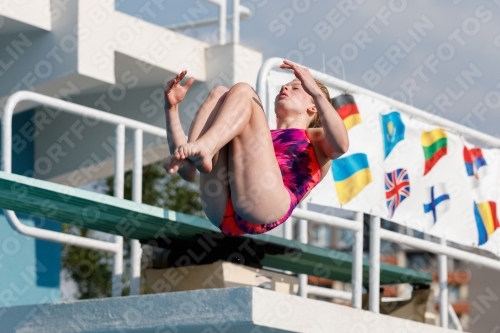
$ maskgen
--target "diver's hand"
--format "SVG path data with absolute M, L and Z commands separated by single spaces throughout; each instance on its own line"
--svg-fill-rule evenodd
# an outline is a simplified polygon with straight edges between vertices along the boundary
M 184 98 L 188 90 L 194 81 L 194 79 L 192 76 L 183 87 L 180 83 L 187 73 L 187 70 L 185 70 L 180 73 L 173 79 L 167 82 L 165 86 L 165 100 L 166 106 L 165 104 L 166 109 L 170 108 L 170 107 L 178 105 Z
M 309 70 L 309 69 L 299 66 L 285 59 L 279 68 L 286 69 L 290 69 L 294 71 L 294 74 L 300 81 L 304 90 L 311 96 L 320 95 L 322 94 L 321 90 L 316 83 Z

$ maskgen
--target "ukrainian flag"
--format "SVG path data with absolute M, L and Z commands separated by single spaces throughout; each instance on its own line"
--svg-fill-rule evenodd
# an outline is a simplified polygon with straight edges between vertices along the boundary
M 337 159 L 332 161 L 331 167 L 340 204 L 346 204 L 364 189 L 368 184 L 372 182 L 372 175 L 369 166 L 367 156 L 366 154 L 359 153 Z
M 425 159 L 425 166 L 424 175 L 431 171 L 440 159 L 447 154 L 447 148 L 448 142 L 446 133 L 444 129 L 437 129 L 427 132 L 422 132 L 421 140 L 423 148 Z
M 348 94 L 344 94 L 336 97 L 331 100 L 333 106 L 343 120 L 345 125 L 348 130 L 357 125 L 363 123 L 353 96 Z
M 481 245 L 487 242 L 489 237 L 500 225 L 497 217 L 496 210 L 496 203 L 491 201 L 480 203 L 474 202 L 474 210 L 478 232 L 478 245 Z

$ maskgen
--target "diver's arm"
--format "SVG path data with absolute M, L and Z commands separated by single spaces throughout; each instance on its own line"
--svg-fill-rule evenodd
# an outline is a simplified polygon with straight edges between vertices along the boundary
M 168 158 L 173 159 L 172 155 L 177 147 L 187 143 L 187 137 L 182 127 L 178 111 L 178 106 L 184 97 L 191 84 L 194 79 L 190 79 L 184 87 L 180 86 L 180 82 L 185 75 L 187 71 L 183 71 L 172 80 L 168 82 L 165 88 L 165 111 L 167 140 L 171 156 Z M 185 180 L 189 181 L 193 181 L 196 175 L 196 167 L 190 160 L 185 159 L 178 171 L 179 175 Z
M 331 159 L 335 159 L 347 152 L 349 145 L 349 140 L 346 128 L 343 121 L 337 112 L 321 91 L 313 95 L 313 99 L 323 128 L 323 134 L 318 137 L 318 145 L 326 156 Z
M 295 75 L 300 81 L 303 88 L 314 100 L 314 107 L 318 113 L 323 127 L 323 134 L 314 138 L 319 147 L 326 156 L 331 159 L 336 159 L 345 153 L 349 147 L 349 141 L 346 128 L 341 118 L 316 83 L 310 72 L 307 68 L 299 66 L 285 59 L 280 68 L 293 70 Z

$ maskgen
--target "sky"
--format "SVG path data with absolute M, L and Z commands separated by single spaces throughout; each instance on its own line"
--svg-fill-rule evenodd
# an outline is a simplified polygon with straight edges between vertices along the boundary
M 461 0 L 421 1 L 395 0 L 343 0 L 339 1 L 313 0 L 241 0 L 240 4 L 251 9 L 251 16 L 240 23 L 240 43 L 263 52 L 263 58 L 281 57 L 393 98 L 448 119 L 500 138 L 500 70 L 498 63 L 500 52 L 500 0 L 465 1 Z M 187 0 L 181 1 L 165 0 L 145 1 L 117 0 L 115 6 L 117 10 L 142 18 L 156 24 L 165 26 L 218 16 L 218 7 L 205 0 Z M 217 45 L 217 26 L 187 30 L 184 34 Z M 232 26 L 227 24 L 228 42 L 231 38 Z M 232 1 L 228 1 L 228 13 L 232 13 Z

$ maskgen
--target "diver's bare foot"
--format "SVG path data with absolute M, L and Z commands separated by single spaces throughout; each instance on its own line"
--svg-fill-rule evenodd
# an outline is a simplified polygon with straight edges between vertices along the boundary
M 203 173 L 207 173 L 211 172 L 212 168 L 212 156 L 209 151 L 202 145 L 196 142 L 188 143 L 177 147 L 174 153 L 174 157 L 177 159 L 188 159 L 193 162 L 198 170 Z
M 170 174 L 174 174 L 178 172 L 180 168 L 184 167 L 185 161 L 186 160 L 181 159 L 177 159 L 172 155 L 169 156 L 163 160 L 163 168 Z

